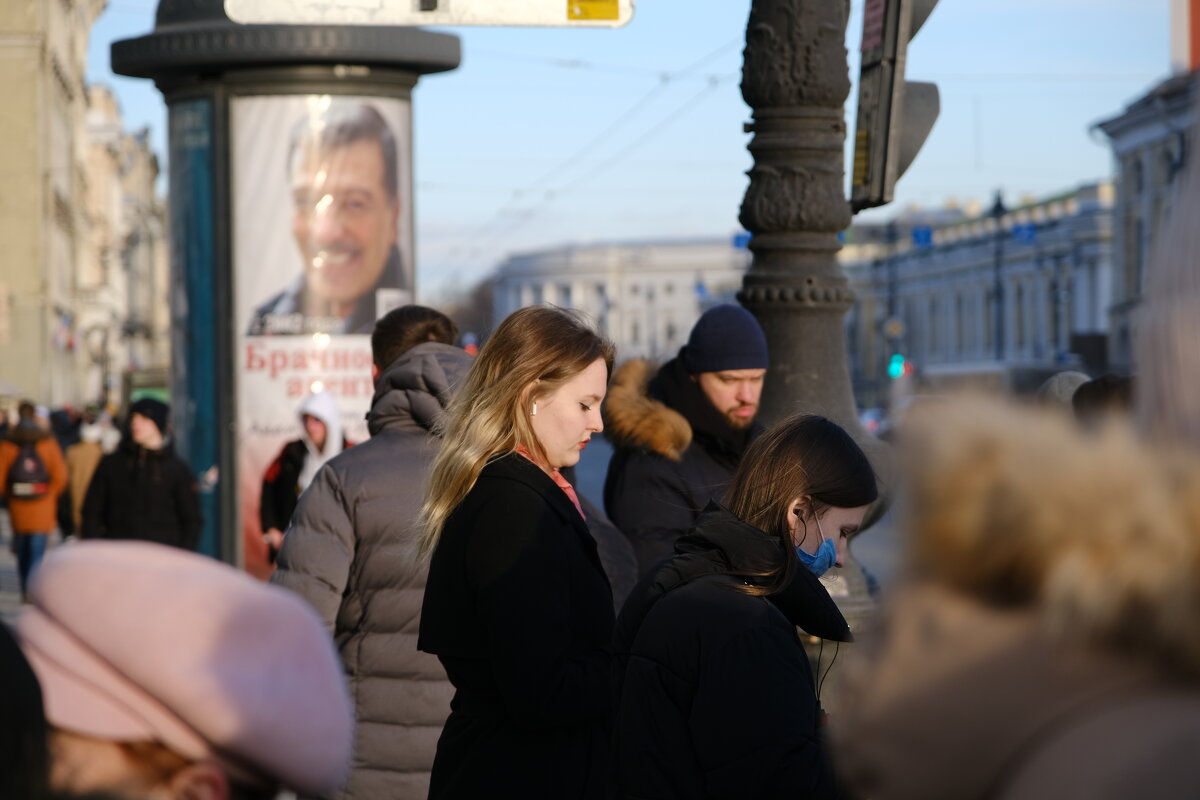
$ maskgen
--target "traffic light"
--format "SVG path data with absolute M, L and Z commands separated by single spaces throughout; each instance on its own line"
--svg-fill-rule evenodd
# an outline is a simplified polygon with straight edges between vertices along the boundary
M 887 372 L 889 377 L 893 379 L 897 379 L 903 376 L 906 370 L 906 358 L 901 354 L 895 353 L 890 356 Z
M 907 44 L 920 28 L 938 0 L 865 0 L 861 61 L 850 204 L 854 212 L 892 202 L 896 181 L 913 161 L 932 128 L 940 109 L 939 94 L 936 84 L 904 81 Z

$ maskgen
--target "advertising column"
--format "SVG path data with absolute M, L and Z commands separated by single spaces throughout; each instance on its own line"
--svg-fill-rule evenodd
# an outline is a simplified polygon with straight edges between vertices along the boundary
M 231 98 L 230 126 L 232 241 L 236 359 L 238 496 L 246 570 L 265 577 L 298 496 L 324 462 L 368 436 L 365 419 L 372 395 L 370 334 L 377 317 L 414 300 L 410 102 L 396 97 L 274 94 Z

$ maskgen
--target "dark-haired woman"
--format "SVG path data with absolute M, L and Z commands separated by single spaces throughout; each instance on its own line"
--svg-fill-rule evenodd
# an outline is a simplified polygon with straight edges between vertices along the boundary
M 711 502 L 689 534 L 677 541 L 676 555 L 636 587 L 618 619 L 615 647 L 620 678 L 617 691 L 616 750 L 620 795 L 630 798 L 823 798 L 839 796 L 822 743 L 820 706 L 812 670 L 795 628 L 837 642 L 849 640 L 849 627 L 817 576 L 844 559 L 846 537 L 856 531 L 877 491 L 875 475 L 865 455 L 843 429 L 821 416 L 798 416 L 780 423 L 757 439 L 745 453 L 722 505 Z

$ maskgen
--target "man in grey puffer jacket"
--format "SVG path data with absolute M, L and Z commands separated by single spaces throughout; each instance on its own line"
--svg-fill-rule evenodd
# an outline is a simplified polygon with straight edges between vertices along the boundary
M 469 354 L 450 344 L 457 334 L 453 323 L 438 311 L 418 306 L 404 306 L 378 320 L 372 338 L 376 390 L 367 420 L 371 438 L 326 462 L 302 496 L 285 536 L 273 582 L 294 590 L 314 606 L 332 632 L 344 664 L 356 710 L 357 730 L 351 777 L 338 797 L 348 800 L 402 800 L 427 797 L 430 768 L 453 691 L 436 657 L 416 650 L 416 639 L 427 569 L 415 559 L 415 521 L 423 499 L 423 483 L 438 443 L 431 430 L 472 362 Z

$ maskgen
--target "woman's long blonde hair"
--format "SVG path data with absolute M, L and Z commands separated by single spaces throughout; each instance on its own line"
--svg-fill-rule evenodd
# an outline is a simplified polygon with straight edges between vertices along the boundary
M 552 392 L 596 361 L 603 358 L 611 376 L 614 354 L 613 345 L 573 312 L 550 306 L 525 307 L 508 316 L 484 345 L 446 413 L 442 428 L 442 446 L 435 458 L 418 522 L 421 556 L 428 556 L 436 547 L 447 518 L 469 493 L 487 461 L 524 445 L 538 461 L 545 462 L 546 454 L 531 425 L 529 405 L 538 397 Z

